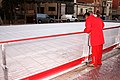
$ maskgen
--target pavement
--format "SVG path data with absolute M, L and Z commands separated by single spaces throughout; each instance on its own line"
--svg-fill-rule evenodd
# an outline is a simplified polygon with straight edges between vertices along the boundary
M 69 72 L 64 74 L 50 80 L 120 80 L 120 75 L 119 77 L 120 73 L 120 49 L 115 49 L 109 52 L 104 55 L 103 56 L 103 62 L 101 66 L 97 66 L 96 68 L 86 66 L 86 65 L 82 67 L 77 68 Z

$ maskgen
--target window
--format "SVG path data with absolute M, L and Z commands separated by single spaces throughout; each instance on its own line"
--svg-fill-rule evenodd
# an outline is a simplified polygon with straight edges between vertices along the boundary
M 27 4 L 26 6 L 28 10 L 33 10 L 34 8 L 34 4 Z
M 86 9 L 86 14 L 88 11 L 88 9 Z
M 109 6 L 109 4 L 106 5 Z
M 105 0 L 104 2 L 103 0 L 103 6 L 107 5 L 106 4 Z
M 120 0 L 119 2 L 119 7 L 120 5 Z
M 56 10 L 55 7 L 48 7 L 48 11 L 55 11 Z
M 66 4 L 65 13 L 66 14 L 73 14 L 74 12 L 74 4 Z
M 83 9 L 81 9 L 80 12 L 83 13 Z
M 75 18 L 73 15 L 72 18 Z

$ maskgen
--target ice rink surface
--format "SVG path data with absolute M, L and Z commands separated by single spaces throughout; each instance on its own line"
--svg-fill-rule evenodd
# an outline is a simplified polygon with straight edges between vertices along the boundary
M 36 24 L 22 25 L 18 25 L 4 26 L 0 26 L 0 34 L 1 38 L 0 36 L 0 41 L 8 40 L 19 39 L 34 37 L 43 36 L 56 34 L 60 34 L 74 32 L 81 32 L 83 31 L 85 27 L 85 23 L 83 22 L 79 22 L 75 23 L 60 23 L 44 24 Z M 118 26 L 120 25 L 120 23 L 105 22 L 105 28 L 111 27 Z

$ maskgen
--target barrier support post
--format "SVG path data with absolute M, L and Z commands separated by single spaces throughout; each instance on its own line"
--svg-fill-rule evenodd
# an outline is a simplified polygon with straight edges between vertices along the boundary
M 2 67 L 4 74 L 4 80 L 8 80 L 8 70 L 6 60 L 6 51 L 5 44 L 0 45 L 2 46 L 2 64 L 3 62 Z

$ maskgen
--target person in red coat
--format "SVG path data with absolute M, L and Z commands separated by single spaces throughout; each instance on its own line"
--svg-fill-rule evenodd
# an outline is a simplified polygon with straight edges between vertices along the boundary
M 92 47 L 92 62 L 90 64 L 91 66 L 95 66 L 96 68 L 97 65 L 101 65 L 102 63 L 101 58 L 102 60 L 102 55 L 104 40 L 104 34 L 103 33 L 104 23 L 101 18 L 97 17 L 96 17 L 92 14 L 88 13 L 84 13 L 86 14 L 84 15 L 86 19 L 86 24 L 85 22 L 86 29 L 85 27 L 84 32 L 89 33 L 90 37 L 90 43 Z

